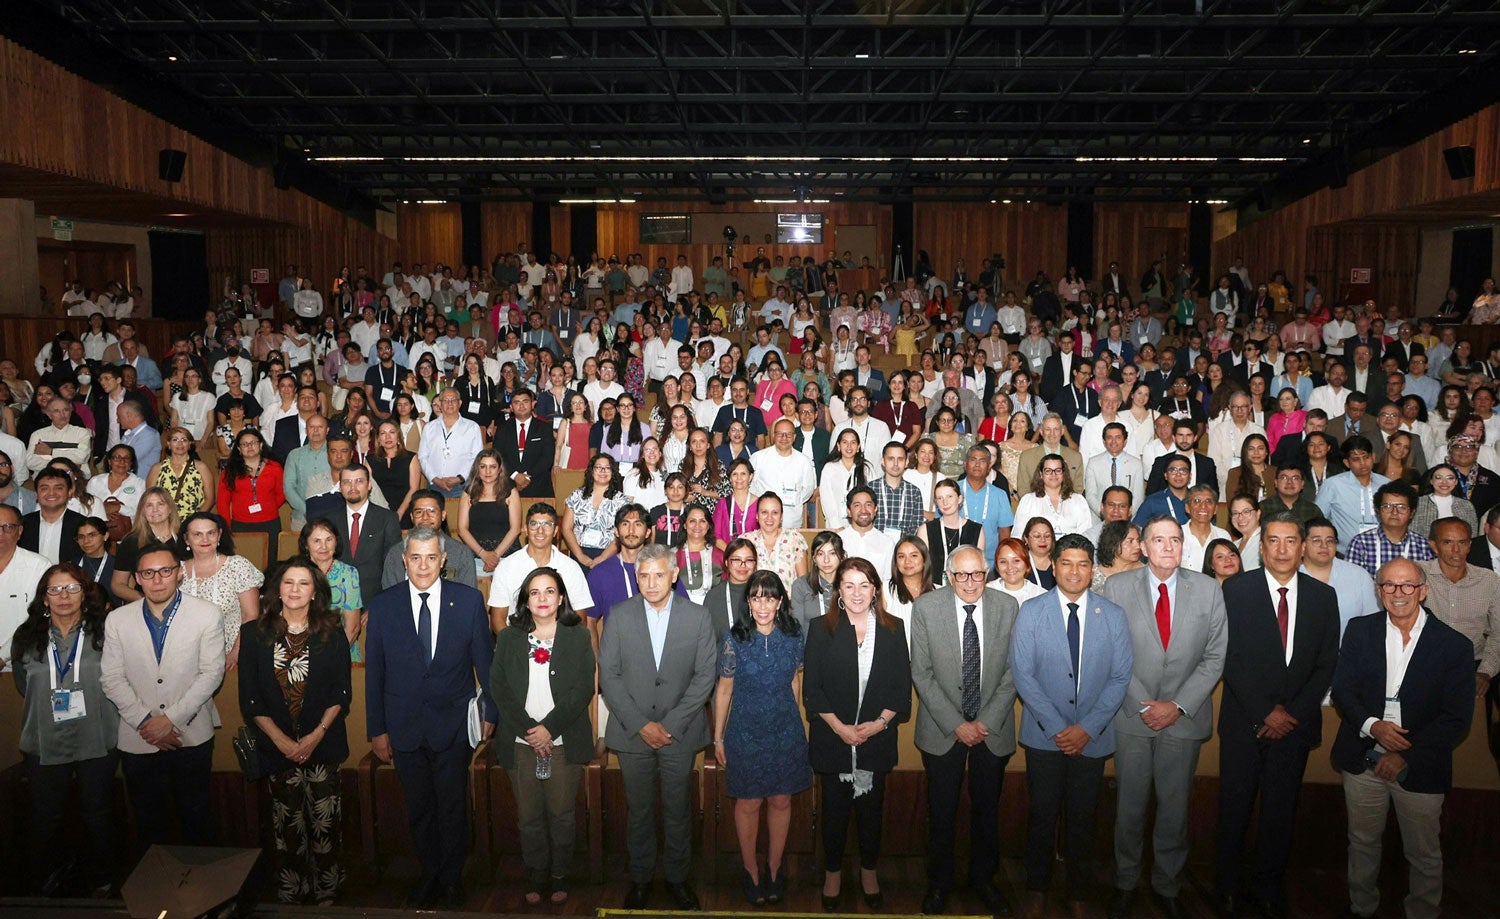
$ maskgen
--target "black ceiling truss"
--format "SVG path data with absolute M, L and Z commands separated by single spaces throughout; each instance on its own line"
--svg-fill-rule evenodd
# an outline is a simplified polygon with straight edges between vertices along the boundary
M 783 197 L 800 187 L 819 199 L 1059 200 L 1079 195 L 1136 200 L 1244 200 L 1279 184 L 1310 191 L 1331 166 L 1360 161 L 1442 126 L 1428 123 L 1499 100 L 1500 0 L 610 0 L 24 0 L 18 4 L 65 26 L 75 38 L 195 102 L 220 131 L 227 125 L 377 201 L 585 197 L 688 200 L 710 193 L 728 200 Z

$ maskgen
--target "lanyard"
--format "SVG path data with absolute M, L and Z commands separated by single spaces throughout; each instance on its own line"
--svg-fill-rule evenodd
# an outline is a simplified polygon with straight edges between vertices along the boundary
M 735 525 L 735 503 L 732 497 L 730 498 L 731 537 L 737 537 L 743 534 L 747 525 L 748 517 L 748 501 L 740 513 L 738 526 Z
M 669 542 L 675 534 L 681 514 L 674 515 L 669 507 L 665 512 L 666 514 L 666 529 Z
M 892 413 L 896 428 L 900 430 L 903 426 L 904 413 L 908 403 L 904 400 L 899 403 L 892 401 Z
M 988 509 L 990 505 L 991 495 L 991 490 L 987 485 L 984 490 L 984 501 L 981 511 L 981 515 L 978 521 L 983 526 L 987 523 L 988 515 Z M 966 481 L 964 485 L 966 492 L 971 491 L 970 487 Z M 966 493 L 965 497 L 966 499 L 970 496 Z
M 620 569 L 627 597 L 627 599 L 633 598 L 634 594 L 634 588 L 632 587 L 630 574 L 624 562 L 616 556 Z
M 160 630 L 153 628 L 151 623 L 152 615 L 146 603 L 142 603 L 142 612 L 147 622 L 148 629 L 152 642 L 156 660 L 160 664 L 169 630 L 182 602 L 182 594 L 179 589 L 165 609 Z
M 49 665 L 52 689 L 56 689 L 67 680 L 68 674 L 72 672 L 75 686 L 79 681 L 79 674 L 73 671 L 75 661 L 82 643 L 84 629 L 81 621 L 77 627 L 77 634 L 71 650 L 65 663 L 61 660 L 56 643 L 52 641 Z
M 382 387 L 390 386 L 394 387 L 396 381 L 397 371 L 394 365 L 390 368 L 392 372 L 392 380 L 390 384 L 386 384 L 384 378 L 384 368 L 382 364 L 377 364 L 377 377 Z

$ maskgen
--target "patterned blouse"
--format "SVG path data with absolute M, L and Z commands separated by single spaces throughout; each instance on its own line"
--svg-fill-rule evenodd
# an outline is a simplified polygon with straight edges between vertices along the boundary
M 601 550 L 609 547 L 614 539 L 615 518 L 618 511 L 631 501 L 629 496 L 622 492 L 602 500 L 597 508 L 592 504 L 592 493 L 579 488 L 568 497 L 565 505 L 573 511 L 575 536 L 580 547 Z
M 294 724 L 299 720 L 305 693 L 305 683 L 309 668 L 308 631 L 297 634 L 287 633 L 277 642 L 273 651 L 273 670 Z
M 746 538 L 753 544 L 757 552 L 758 568 L 771 570 L 778 574 L 788 592 L 797 576 L 796 567 L 798 562 L 806 558 L 808 551 L 808 545 L 801 533 L 795 530 L 782 529 L 774 545 L 769 547 L 765 543 L 763 530 L 756 529 L 747 534 Z
M 361 584 L 358 570 L 352 566 L 339 560 L 335 559 L 326 575 L 331 591 L 330 608 L 340 612 L 362 610 L 366 604 L 362 596 Z M 363 660 L 359 642 L 351 642 L 351 661 L 357 663 Z
M 157 478 L 153 485 L 164 489 L 173 496 L 180 516 L 184 519 L 199 510 L 203 505 L 206 498 L 205 485 L 202 474 L 196 463 L 190 460 L 181 475 L 174 473 L 170 459 L 164 458 L 161 463 Z
M 242 620 L 239 597 L 242 592 L 254 588 L 260 588 L 264 582 L 264 574 L 246 558 L 236 555 L 225 557 L 217 572 L 206 578 L 186 575 L 182 582 L 182 589 L 185 594 L 208 601 L 219 608 L 222 619 L 226 653 L 233 648 L 238 639 Z

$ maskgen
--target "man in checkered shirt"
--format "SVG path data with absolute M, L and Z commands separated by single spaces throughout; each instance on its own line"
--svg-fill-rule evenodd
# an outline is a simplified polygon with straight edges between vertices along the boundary
M 1410 526 L 1416 500 L 1416 491 L 1403 482 L 1389 482 L 1375 491 L 1374 502 L 1380 525 L 1356 535 L 1350 540 L 1346 557 L 1348 561 L 1363 568 L 1374 576 L 1383 565 L 1396 558 L 1404 558 L 1416 562 L 1431 561 L 1435 555 L 1430 543 L 1424 534 L 1411 533 Z
M 885 445 L 882 454 L 883 476 L 869 484 L 876 501 L 877 511 L 874 526 L 898 541 L 901 537 L 915 535 L 917 530 L 924 522 L 921 491 L 913 484 L 904 480 L 903 475 L 907 467 L 907 448 L 899 441 L 892 441 Z

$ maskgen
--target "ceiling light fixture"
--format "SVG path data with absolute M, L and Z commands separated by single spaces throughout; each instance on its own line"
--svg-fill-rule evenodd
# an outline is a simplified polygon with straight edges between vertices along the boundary
M 567 198 L 558 200 L 560 204 L 632 204 L 636 203 L 636 199 L 630 198 Z

